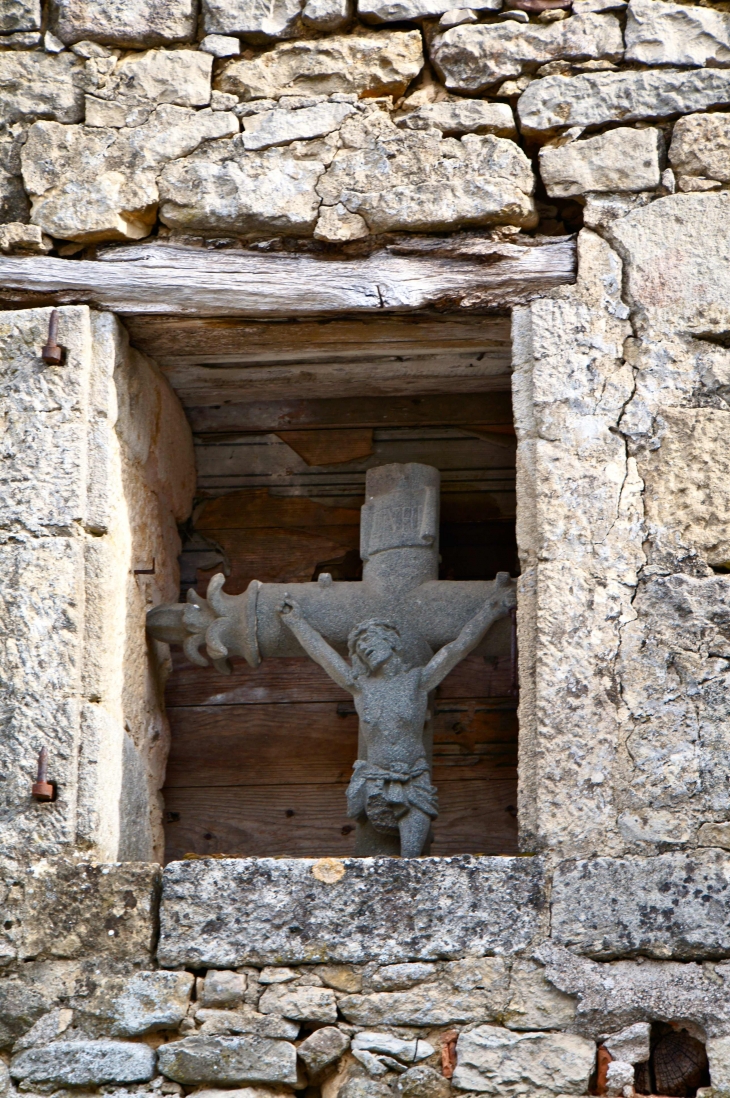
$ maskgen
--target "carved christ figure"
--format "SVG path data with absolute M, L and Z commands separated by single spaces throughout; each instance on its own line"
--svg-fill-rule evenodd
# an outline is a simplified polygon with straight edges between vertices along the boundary
M 461 630 L 456 639 L 442 646 L 425 666 L 410 666 L 403 658 L 403 638 L 394 623 L 375 619 L 361 621 L 348 635 L 349 664 L 306 619 L 297 602 L 287 593 L 277 609 L 280 617 L 310 657 L 322 667 L 335 682 L 353 696 L 359 719 L 361 757 L 357 760 L 347 794 L 348 815 L 362 823 L 367 820 L 377 833 L 400 836 L 401 857 L 418 857 L 428 840 L 431 823 L 438 814 L 437 789 L 432 783 L 424 735 L 429 695 L 461 660 L 478 645 L 493 623 L 508 613 L 515 604 L 515 588 L 507 573 L 498 573 L 491 596 Z

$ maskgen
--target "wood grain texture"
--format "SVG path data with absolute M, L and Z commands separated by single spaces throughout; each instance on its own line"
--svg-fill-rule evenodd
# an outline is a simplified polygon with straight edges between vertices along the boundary
M 346 429 L 326 429 L 290 430 L 277 432 L 277 437 L 292 449 L 310 466 L 324 466 L 345 463 L 370 456 L 373 451 L 373 428 L 348 428 Z
M 227 706 L 273 704 L 285 702 L 351 702 L 350 695 L 335 685 L 321 668 L 307 658 L 284 658 L 265 661 L 254 670 L 240 658 L 233 658 L 231 676 L 219 674 L 214 668 L 200 668 L 188 663 L 181 651 L 172 651 L 173 672 L 167 683 L 166 702 L 169 709 L 187 706 Z M 505 699 L 509 694 L 511 683 L 511 666 L 508 656 L 494 662 L 473 654 L 460 663 L 442 683 L 436 694 L 439 705 L 460 699 Z
M 187 415 L 193 431 L 198 434 L 251 431 L 279 433 L 281 437 L 310 428 L 318 431 L 383 427 L 462 426 L 473 432 L 507 430 L 514 432 L 510 392 L 443 394 L 436 396 L 377 398 L 367 397 L 335 399 L 260 401 L 214 406 L 188 407 Z
M 357 750 L 358 721 L 351 699 L 344 702 L 308 702 L 255 705 L 192 707 L 169 710 L 173 745 L 167 767 L 166 788 L 250 785 L 254 777 L 263 785 L 281 785 L 339 783 L 349 781 Z M 515 778 L 517 730 L 515 710 L 489 708 L 483 701 L 460 701 L 438 706 L 432 720 L 434 781 Z
M 207 789 L 172 789 L 166 792 L 166 861 L 181 859 L 187 853 L 209 854 L 222 853 L 234 856 L 346 857 L 354 855 L 354 826 L 345 813 L 345 784 L 301 785 L 286 787 L 260 787 L 254 783 L 245 786 Z M 436 857 L 462 853 L 487 854 L 517 854 L 516 780 L 507 779 L 497 781 L 443 782 L 439 788 L 440 814 L 434 825 L 435 841 L 430 852 Z
M 98 261 L 0 257 L 0 280 L 6 302 L 23 301 L 23 294 L 39 295 L 48 303 L 90 303 L 124 314 L 174 314 L 208 316 L 284 316 L 452 307 L 499 308 L 522 303 L 561 284 L 575 280 L 575 244 L 571 240 L 528 247 L 497 243 L 479 259 L 394 254 L 386 249 L 361 260 L 327 260 L 310 256 L 237 250 L 209 252 L 198 248 L 153 244 L 112 249 Z
M 511 322 L 508 316 L 454 314 L 401 316 L 378 313 L 372 316 L 329 319 L 254 320 L 231 317 L 204 317 L 131 315 L 124 318 L 132 343 L 163 366 L 207 364 L 255 366 L 383 359 L 390 357 L 424 356 L 437 357 L 446 353 L 495 356 L 508 372 L 510 360 Z

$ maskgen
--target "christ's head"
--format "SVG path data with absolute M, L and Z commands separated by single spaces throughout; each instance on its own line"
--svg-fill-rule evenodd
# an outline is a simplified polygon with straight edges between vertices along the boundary
M 360 623 L 352 630 L 348 638 L 348 649 L 357 672 L 368 674 L 375 672 L 393 658 L 401 651 L 402 643 L 398 629 L 389 622 L 377 620 L 369 620 Z

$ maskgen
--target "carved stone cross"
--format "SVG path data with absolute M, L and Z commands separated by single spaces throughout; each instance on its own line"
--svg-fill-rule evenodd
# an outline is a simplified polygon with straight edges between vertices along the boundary
M 437 816 L 437 795 L 431 780 L 430 692 L 515 604 L 514 582 L 503 572 L 493 581 L 438 581 L 439 471 L 431 466 L 413 463 L 384 465 L 367 471 L 366 500 L 361 513 L 361 556 L 364 563 L 362 582 L 334 582 L 327 573 L 310 583 L 282 584 L 251 582 L 244 593 L 234 597 L 221 590 L 226 577 L 218 573 L 210 581 L 206 600 L 189 591 L 187 604 L 166 604 L 149 611 L 146 628 L 156 639 L 182 645 L 189 660 L 206 666 L 202 645 L 219 671 L 228 671 L 227 656 L 242 655 L 253 668 L 264 658 L 309 655 L 340 685 L 353 695 L 359 718 L 358 758 L 347 794 L 348 814 L 357 820 L 356 854 L 417 856 L 429 847 L 432 820 Z

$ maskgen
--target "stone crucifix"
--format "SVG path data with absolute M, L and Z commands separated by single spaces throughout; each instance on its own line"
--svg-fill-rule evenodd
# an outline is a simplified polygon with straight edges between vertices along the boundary
M 200 651 L 203 643 L 216 668 L 226 672 L 228 655 L 242 655 L 253 668 L 264 658 L 307 654 L 353 697 L 359 718 L 358 757 L 347 793 L 348 815 L 357 821 L 356 854 L 417 856 L 429 847 L 432 823 L 438 812 L 436 789 L 431 781 L 430 693 L 500 620 L 504 622 L 492 631 L 495 651 L 504 649 L 508 611 L 515 605 L 515 584 L 505 572 L 492 581 L 438 581 L 439 471 L 431 466 L 412 463 L 384 465 L 368 471 L 361 523 L 361 554 L 364 564 L 362 582 L 335 582 L 325 573 L 315 582 L 292 585 L 252 582 L 243 594 L 232 597 L 221 590 L 226 578 L 219 573 L 210 580 L 206 599 L 190 591 L 187 604 L 167 604 L 149 611 L 146 628 L 157 640 L 182 644 L 189 659 L 200 666 L 208 663 Z

